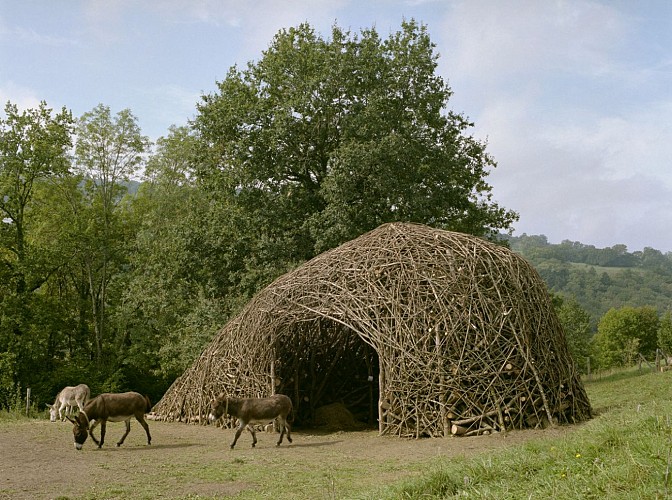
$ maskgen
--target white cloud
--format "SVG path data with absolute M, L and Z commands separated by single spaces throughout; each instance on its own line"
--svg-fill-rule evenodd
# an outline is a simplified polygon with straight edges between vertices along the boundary
M 329 18 L 333 19 L 333 13 L 349 2 L 342 0 L 293 0 L 281 2 L 274 0 L 259 0 L 255 2 L 242 2 L 238 0 L 195 0 L 191 1 L 179 0 L 155 1 L 145 2 L 145 6 L 168 22 L 213 24 L 219 26 L 228 26 L 241 28 L 242 35 L 250 39 L 255 38 L 257 33 L 267 33 L 269 26 L 273 26 L 273 35 L 280 26 L 287 27 L 311 19 Z M 262 40 L 269 40 L 271 36 L 265 36 Z
M 196 111 L 196 105 L 200 100 L 201 94 L 189 90 L 177 85 L 168 84 L 153 88 L 147 90 L 143 100 L 145 107 L 140 115 L 140 119 L 145 116 L 152 117 L 152 121 L 160 127 L 155 129 L 143 127 L 143 131 L 149 134 L 151 139 L 154 141 L 160 136 L 165 136 L 168 132 L 169 125 L 186 125 L 188 120 L 194 118 Z
M 273 0 L 258 0 L 254 2 L 243 2 L 236 0 L 198 0 L 192 1 L 173 0 L 169 1 L 154 1 L 146 5 L 168 22 L 179 23 L 199 23 L 227 27 L 234 30 L 240 46 L 244 48 L 244 52 L 238 55 L 243 58 L 237 62 L 242 66 L 247 60 L 259 58 L 262 51 L 266 49 L 272 38 L 280 29 L 290 27 L 308 21 L 319 29 L 329 27 L 335 20 L 339 10 L 350 2 L 346 0 L 295 0 L 280 2 Z
M 539 138 L 556 147 L 574 151 L 586 155 L 598 153 L 604 170 L 601 175 L 616 179 L 624 179 L 636 174 L 655 176 L 660 182 L 670 185 L 668 161 L 672 156 L 672 144 L 669 140 L 672 135 L 672 102 L 651 102 L 645 106 L 632 110 L 626 115 L 611 115 L 603 114 L 595 117 L 591 120 L 578 120 L 574 122 L 548 126 L 540 132 Z
M 9 81 L 0 81 L 0 96 L 1 110 L 4 110 L 5 105 L 9 100 L 13 104 L 17 105 L 19 109 L 23 110 L 31 108 L 35 108 L 39 106 L 41 100 L 37 97 L 37 93 L 29 88 L 18 85 L 13 82 L 8 80 Z
M 365 3 L 348 0 L 262 0 L 253 3 L 236 0 L 89 0 L 62 12 L 72 25 L 53 22 L 26 24 L 22 30 L 7 24 L 12 12 L 0 13 L 0 40 L 9 45 L 15 40 L 15 67 L 48 53 L 59 61 L 52 67 L 32 64 L 28 70 L 13 72 L 14 83 L 0 79 L 0 98 L 31 108 L 39 103 L 33 88 L 45 88 L 75 109 L 100 101 L 120 107 L 131 106 L 150 138 L 165 134 L 170 123 L 182 124 L 193 115 L 201 93 L 209 93 L 231 64 L 242 66 L 249 60 L 258 60 L 278 30 L 307 22 L 326 37 L 334 21 L 356 32 L 362 27 L 377 26 L 382 37 L 397 26 L 403 16 L 425 22 L 440 55 L 438 70 L 455 92 L 449 106 L 475 121 L 474 136 L 488 139 L 488 150 L 499 164 L 489 178 L 497 202 L 522 214 L 515 231 L 547 235 L 551 241 L 570 239 L 603 246 L 624 243 L 633 248 L 648 246 L 672 251 L 672 238 L 659 228 L 672 226 L 672 180 L 667 171 L 672 152 L 672 59 L 669 48 L 672 41 L 665 18 L 672 10 L 605 0 L 512 0 L 506 3 L 492 0 L 390 0 Z M 73 86 L 57 85 L 74 78 L 82 85 L 70 96 Z M 88 41 L 82 50 L 67 38 L 76 36 Z M 43 50 L 42 46 L 60 44 L 66 49 Z M 62 71 L 61 79 L 40 80 Z
M 31 27 L 16 26 L 6 23 L 4 17 L 0 16 L 0 41 L 8 40 L 14 43 L 19 42 L 23 44 L 32 44 L 53 47 L 67 47 L 77 45 L 78 41 L 70 36 L 64 36 L 51 34 L 47 34 L 38 31 Z
M 122 40 L 125 35 L 124 17 L 125 13 L 137 8 L 137 4 L 134 4 L 133 0 L 117 0 L 113 1 L 105 0 L 90 0 L 82 3 L 83 9 L 82 14 L 83 18 L 86 23 L 86 36 L 93 40 L 107 44 L 111 44 Z
M 660 229 L 672 225 L 672 183 L 668 166 L 672 153 L 672 97 L 669 92 L 671 76 L 669 51 L 644 51 L 646 58 L 636 57 L 629 50 L 637 44 L 638 55 L 648 44 L 644 37 L 642 19 L 628 15 L 622 5 L 595 1 L 538 2 L 534 0 L 505 2 L 463 0 L 454 4 L 442 23 L 439 51 L 442 55 L 440 68 L 455 92 L 452 108 L 466 113 L 476 124 L 474 135 L 488 139 L 488 149 L 499 163 L 488 179 L 498 202 L 521 213 L 516 233 L 545 234 L 553 241 L 570 239 L 605 247 L 622 242 L 632 249 L 648 246 L 672 251 L 672 237 Z
M 448 39 L 452 42 L 446 55 L 452 60 L 450 64 L 453 71 L 462 78 L 480 78 L 497 81 L 521 74 L 537 74 L 542 71 L 579 71 L 590 74 L 599 74 L 610 70 L 610 62 L 606 56 L 618 50 L 623 40 L 626 26 L 621 14 L 615 9 L 597 2 L 581 1 L 541 2 L 534 0 L 503 2 L 465 0 L 455 4 L 450 16 L 446 18 L 445 28 Z
M 576 112 L 574 120 L 561 123 L 541 120 L 532 114 L 522 99 L 500 100 L 497 106 L 489 107 L 479 118 L 480 130 L 487 130 L 490 151 L 499 163 L 489 178 L 497 199 L 502 205 L 520 212 L 521 218 L 516 233 L 545 234 L 553 241 L 569 239 L 599 246 L 610 246 L 622 242 L 632 249 L 650 246 L 666 251 L 672 249 L 672 236 L 660 229 L 672 226 L 672 186 L 669 176 L 668 158 L 672 157 L 672 145 L 664 138 L 672 136 L 670 106 L 654 104 L 627 117 Z

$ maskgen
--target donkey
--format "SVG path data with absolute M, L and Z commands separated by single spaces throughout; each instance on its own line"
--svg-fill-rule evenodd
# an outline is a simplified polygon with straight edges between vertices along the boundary
M 286 420 L 292 409 L 292 403 L 289 397 L 279 394 L 266 398 L 251 398 L 247 399 L 231 398 L 222 393 L 211 402 L 208 420 L 212 422 L 227 414 L 238 419 L 239 424 L 230 448 L 233 449 L 244 428 L 248 428 L 253 438 L 252 448 L 257 444 L 255 428 L 250 424 L 259 423 L 267 423 L 277 418 L 278 424 L 281 429 L 280 437 L 276 446 L 281 444 L 286 430 L 288 442 L 292 442 L 290 427 Z
M 74 420 L 66 417 L 73 425 L 74 444 L 76 449 L 80 451 L 89 434 L 99 449 L 103 446 L 104 442 L 107 421 L 116 422 L 125 421 L 126 431 L 116 445 L 121 446 L 130 431 L 130 418 L 135 417 L 145 430 L 147 437 L 147 444 L 151 445 L 151 437 L 148 425 L 143 416 L 151 410 L 151 404 L 149 398 L 136 392 L 127 392 L 125 393 L 108 393 L 100 394 L 89 402 Z M 92 432 L 99 423 L 101 427 L 101 436 L 99 442 Z
M 58 394 L 53 405 L 46 403 L 49 408 L 50 414 L 50 421 L 54 422 L 58 419 L 65 421 L 67 415 L 72 415 L 74 410 L 75 405 L 82 411 L 90 398 L 90 388 L 85 384 L 80 384 L 76 386 L 68 386 L 61 390 Z

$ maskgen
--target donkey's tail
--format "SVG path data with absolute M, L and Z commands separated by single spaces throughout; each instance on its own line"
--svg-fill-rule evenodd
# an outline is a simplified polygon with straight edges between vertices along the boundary
M 145 413 L 149 413 L 150 412 L 152 407 L 151 402 L 148 396 L 146 394 L 144 397 L 146 402 L 146 406 Z
M 287 422 L 292 423 L 294 422 L 295 412 L 294 414 L 294 409 L 293 405 L 290 399 L 290 408 L 287 417 Z

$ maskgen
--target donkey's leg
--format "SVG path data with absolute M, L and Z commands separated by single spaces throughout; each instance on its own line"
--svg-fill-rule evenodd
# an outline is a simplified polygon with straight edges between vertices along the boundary
M 121 446 L 126 438 L 130 431 L 130 417 L 129 419 L 124 421 L 125 425 L 125 432 L 117 444 L 117 447 Z
M 252 434 L 253 440 L 252 447 L 255 447 L 256 443 L 257 443 L 256 432 L 253 425 L 249 424 L 247 427 L 248 431 Z
M 106 420 L 101 420 L 101 425 L 100 423 L 101 431 L 101 435 L 99 447 L 100 448 L 103 446 L 104 442 L 105 435 L 106 431 Z
M 105 430 L 106 426 L 106 420 L 95 420 L 89 429 L 89 434 L 96 445 L 101 448 L 104 441 Z M 100 423 L 101 429 L 101 438 L 99 442 L 95 437 L 93 431 Z
M 144 418 L 144 415 L 139 415 L 141 416 L 136 416 L 136 418 L 140 423 L 144 429 L 146 433 L 147 437 L 147 444 L 151 446 L 151 437 L 148 424 Z
M 233 440 L 230 446 L 231 449 L 233 449 L 244 428 L 246 427 L 246 424 L 241 421 L 237 429 Z
M 278 423 L 281 427 L 281 431 L 279 439 L 276 445 L 277 446 L 279 446 L 282 442 L 282 441 L 286 431 L 287 433 L 287 438 L 290 443 L 292 442 L 291 436 L 290 433 L 290 429 L 286 419 L 281 416 L 279 417 L 278 418 Z
M 292 443 L 291 432 L 291 428 L 289 424 L 285 418 L 285 423 L 284 421 L 285 426 L 287 439 L 289 443 Z

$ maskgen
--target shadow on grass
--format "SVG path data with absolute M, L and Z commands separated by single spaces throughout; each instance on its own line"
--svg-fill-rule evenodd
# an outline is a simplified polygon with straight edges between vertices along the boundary
M 289 447 L 294 448 L 309 448 L 327 446 L 337 444 L 343 441 L 323 441 L 321 442 L 298 443 L 294 442 L 289 445 Z
M 196 446 L 203 446 L 195 443 L 180 443 L 160 444 L 129 446 L 124 445 L 117 447 L 114 443 L 109 446 L 105 443 L 102 448 L 94 448 L 95 451 L 126 451 L 130 452 L 147 451 L 166 449 L 177 449 L 188 448 Z

